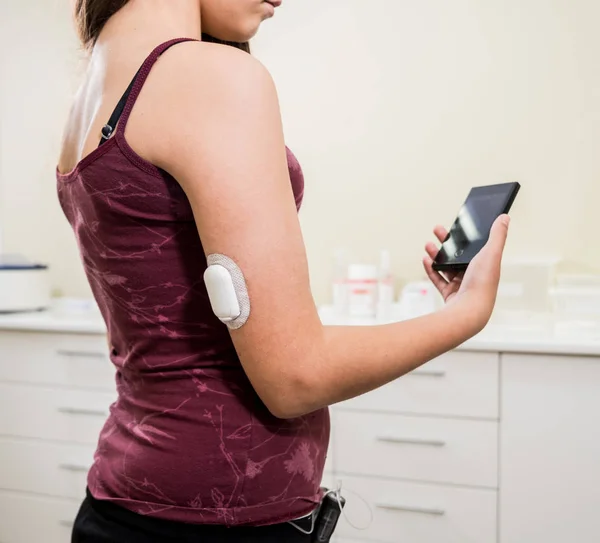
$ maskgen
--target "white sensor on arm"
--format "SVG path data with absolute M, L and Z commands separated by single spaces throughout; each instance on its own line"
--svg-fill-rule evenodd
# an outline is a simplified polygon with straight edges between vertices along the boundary
M 206 271 L 204 277 L 210 300 L 213 311 L 218 318 L 224 322 L 229 322 L 240 316 L 241 312 L 232 280 L 229 271 L 225 268 L 219 265 L 212 265 Z
M 212 254 L 207 257 L 208 267 L 204 274 L 204 280 L 213 312 L 223 323 L 233 330 L 241 328 L 248 320 L 250 313 L 250 304 L 245 279 L 240 269 L 232 259 L 223 255 Z

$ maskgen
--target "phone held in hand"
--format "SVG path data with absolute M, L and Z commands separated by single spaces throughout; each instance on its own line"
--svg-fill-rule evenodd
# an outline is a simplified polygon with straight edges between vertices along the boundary
M 437 271 L 465 271 L 471 261 L 483 247 L 488 240 L 492 225 L 500 215 L 508 213 L 520 189 L 520 183 L 514 182 L 472 188 L 438 253 L 433 263 L 433 269 Z

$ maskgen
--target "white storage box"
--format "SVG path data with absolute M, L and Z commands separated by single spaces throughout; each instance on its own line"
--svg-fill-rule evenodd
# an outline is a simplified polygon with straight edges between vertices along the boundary
M 574 319 L 581 320 L 593 320 L 600 319 L 600 286 L 572 286 L 562 285 L 552 288 L 550 292 L 555 316 L 559 320 L 570 320 Z
M 48 267 L 39 265 L 4 265 L 0 264 L 0 313 L 42 310 L 47 308 L 51 301 L 51 294 Z
M 551 309 L 552 305 L 549 293 L 550 289 L 555 282 L 556 268 L 559 261 L 557 258 L 548 258 L 528 259 L 524 258 L 507 260 L 502 264 L 502 274 L 497 299 L 496 310 L 501 311 L 529 313 L 548 313 Z

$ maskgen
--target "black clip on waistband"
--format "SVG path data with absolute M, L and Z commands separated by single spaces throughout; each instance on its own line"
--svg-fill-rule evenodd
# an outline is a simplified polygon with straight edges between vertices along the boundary
M 323 488 L 324 493 L 321 502 L 315 511 L 308 516 L 288 523 L 306 535 L 312 535 L 311 543 L 329 543 L 334 532 L 346 502 L 339 490 L 330 490 Z M 310 528 L 305 529 L 297 523 L 301 521 L 305 521 L 310 523 Z

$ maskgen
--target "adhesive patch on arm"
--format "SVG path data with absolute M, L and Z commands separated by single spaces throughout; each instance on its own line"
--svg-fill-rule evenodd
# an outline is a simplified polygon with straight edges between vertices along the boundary
M 212 254 L 207 257 L 208 266 L 204 275 L 204 279 L 213 312 L 229 329 L 234 330 L 241 328 L 248 320 L 250 313 L 250 303 L 245 279 L 241 270 L 233 260 L 225 255 Z

